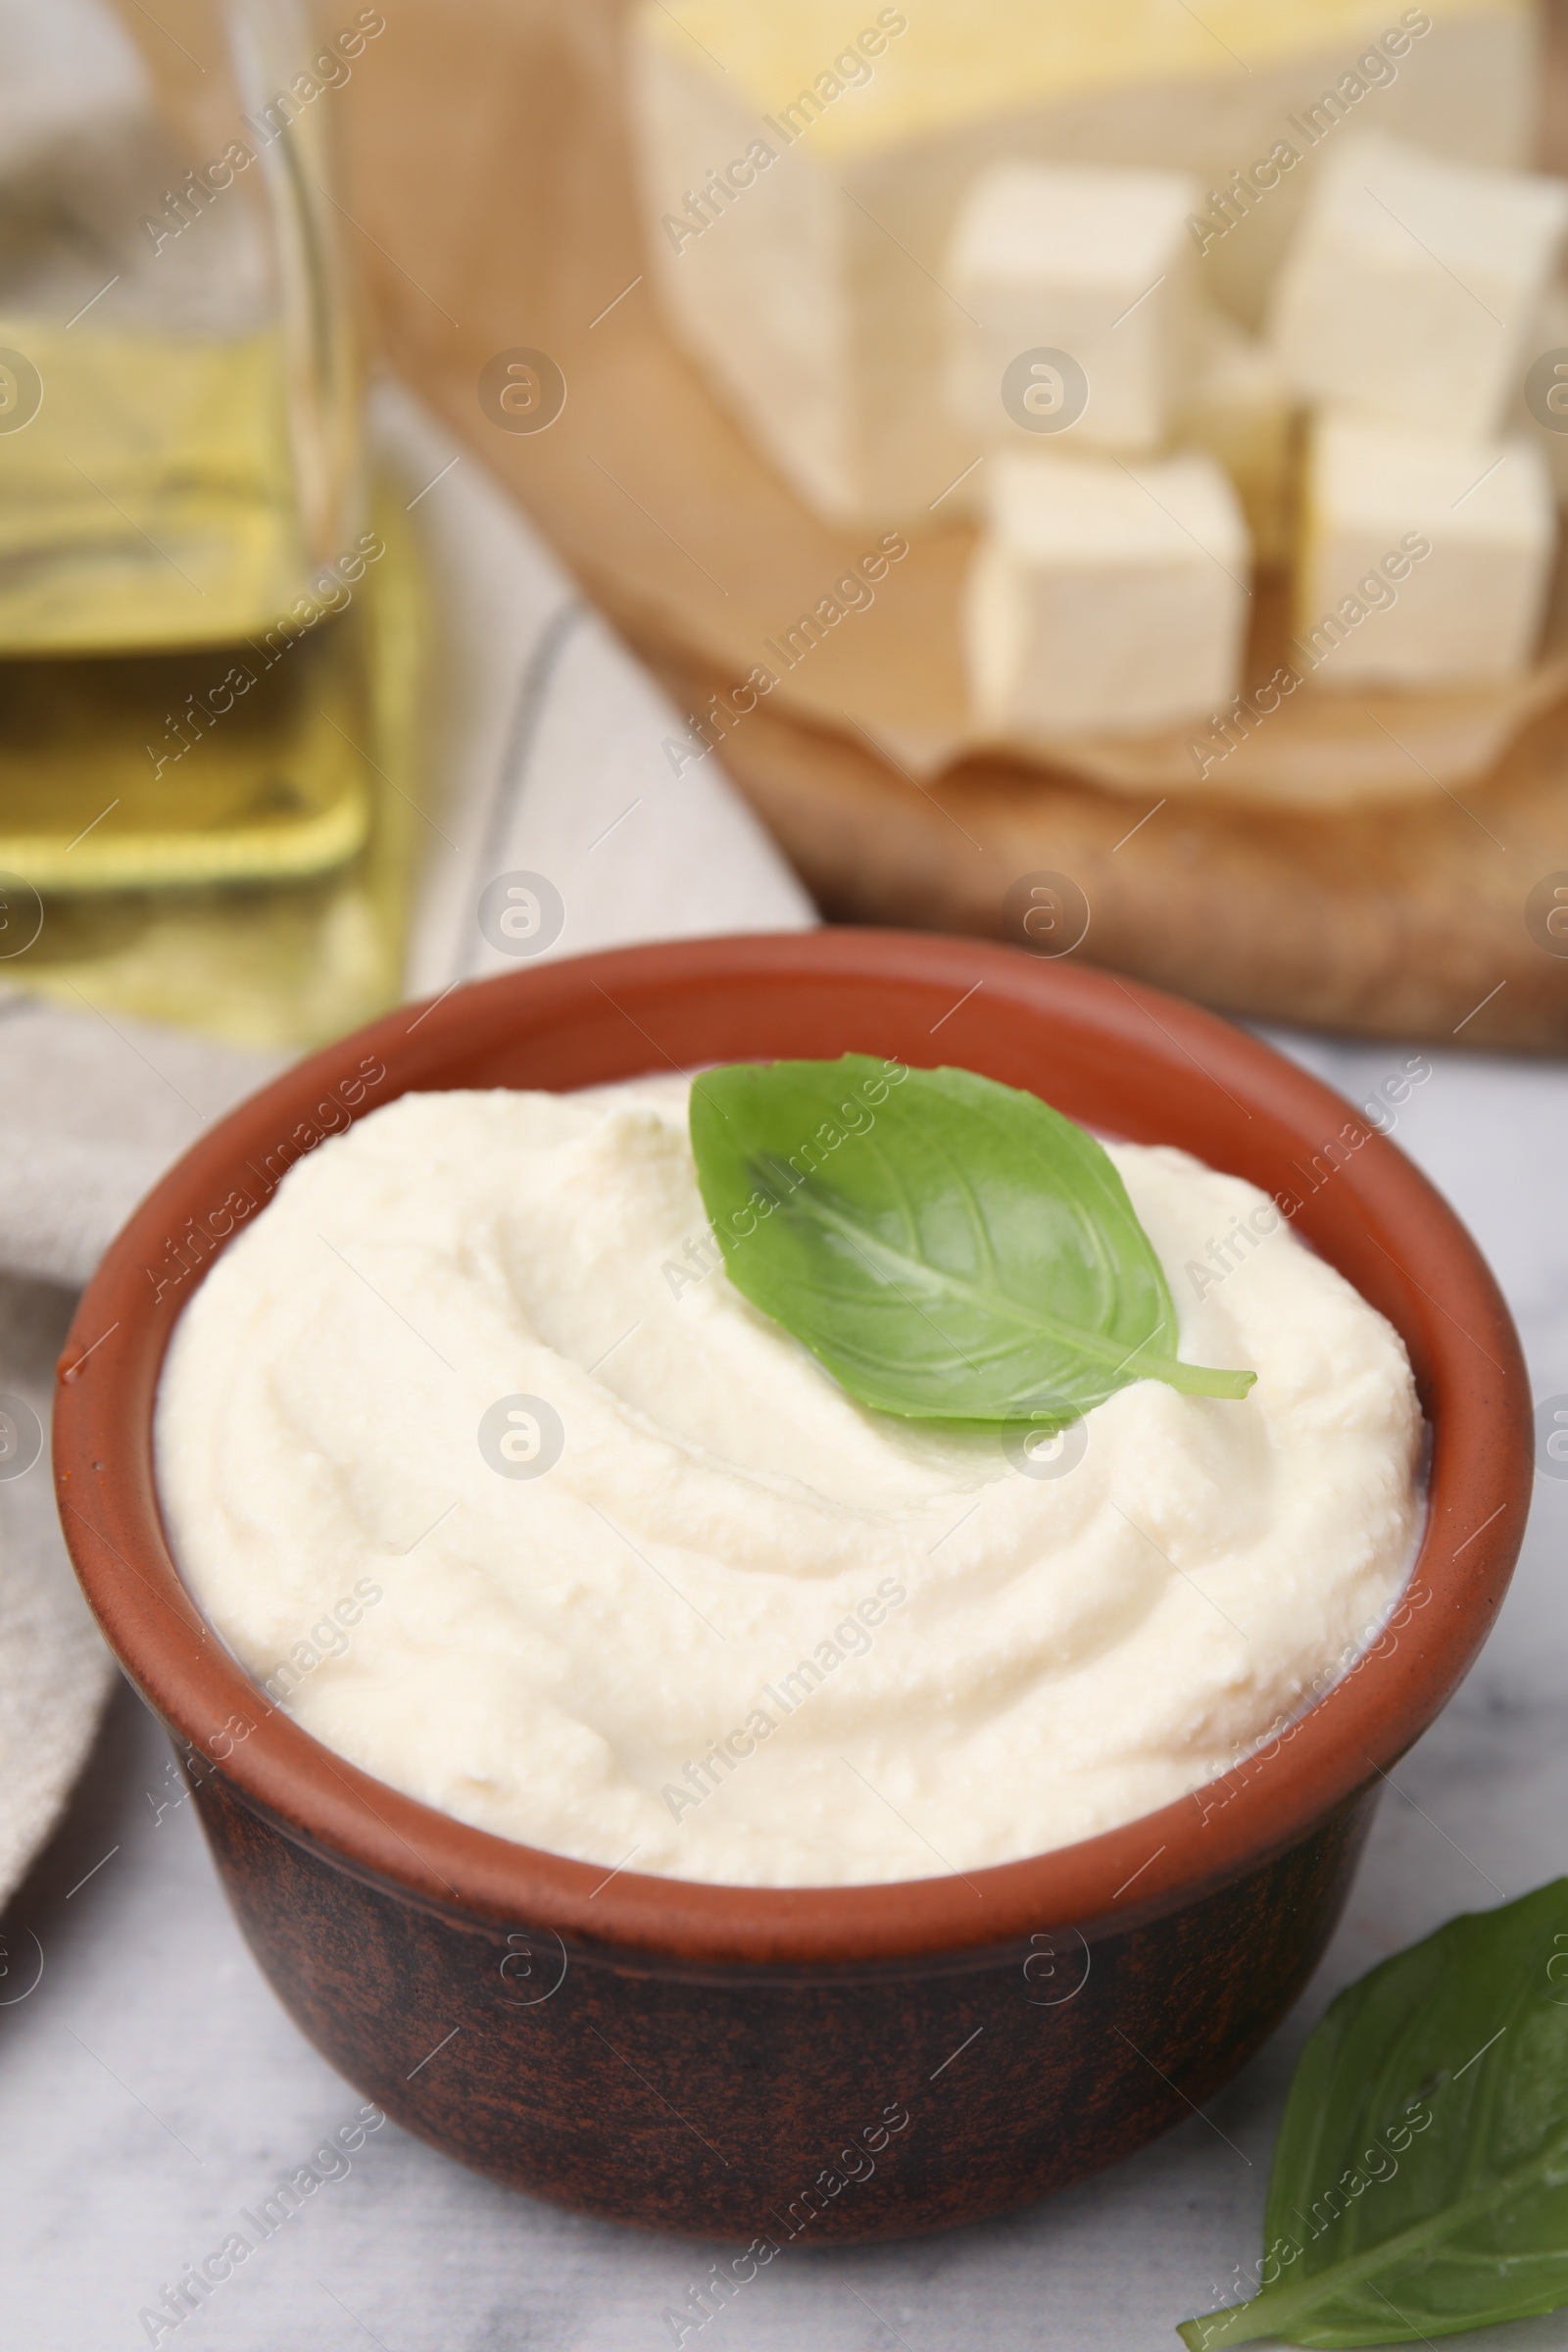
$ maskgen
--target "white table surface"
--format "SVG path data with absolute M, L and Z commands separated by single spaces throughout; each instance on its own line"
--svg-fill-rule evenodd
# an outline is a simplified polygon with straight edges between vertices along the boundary
M 171 1789 L 165 1739 L 122 1688 L 66 1823 L 7 1915 L 0 2005 L 0 2342 L 24 2352 L 115 2352 L 148 2342 L 137 2313 L 358 2107 L 358 2097 L 301 2038 L 259 1975 L 226 1910 L 189 1804 L 154 1814 Z M 1548 1880 L 1568 1860 L 1568 1599 L 1562 1587 L 1568 1482 L 1539 1477 L 1524 1557 L 1497 1630 L 1467 1687 L 1395 1776 L 1342 1927 L 1299 2007 L 1274 2041 L 1208 2109 L 1117 2170 L 1008 2220 L 887 2248 L 789 2254 L 687 2345 L 913 2352 L 1174 2352 L 1173 2325 L 1222 2295 L 1230 2268 L 1255 2259 L 1271 2141 L 1292 2064 L 1308 2027 L 1343 1983 L 1457 1911 L 1487 1906 Z M 584 2221 L 488 2184 L 388 2125 L 176 2332 L 183 2352 L 640 2352 L 674 2343 L 664 2307 L 681 2301 L 718 2248 Z M 1401 1110 L 1396 1133 L 1479 1235 L 1518 1316 L 1538 1398 L 1568 1387 L 1568 1068 L 1450 1054 Z M 13 1286 L 0 1301 L 0 1389 L 25 1391 L 42 1406 L 70 1300 L 60 1291 Z M 1357 1099 L 1402 1061 L 1403 1049 L 1278 1040 Z M 0 1536 L 49 1505 L 43 1466 L 0 1491 Z M 1502 2352 L 1568 2345 L 1568 2312 L 1485 2338 Z

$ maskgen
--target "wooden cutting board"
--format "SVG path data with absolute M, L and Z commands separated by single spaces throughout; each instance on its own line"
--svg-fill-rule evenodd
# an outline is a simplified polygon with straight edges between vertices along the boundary
M 1520 744 L 1483 795 L 1328 815 L 1263 815 L 1171 801 L 1148 816 L 1121 797 L 1033 768 L 975 762 L 923 788 L 858 742 L 771 719 L 765 707 L 728 741 L 725 760 L 830 917 L 976 933 L 1049 951 L 1082 922 L 1083 909 L 1054 877 L 1064 877 L 1087 901 L 1088 927 L 1075 954 L 1236 1013 L 1370 1034 L 1544 1052 L 1568 1047 L 1568 961 L 1543 948 L 1544 920 L 1527 930 L 1526 905 L 1544 877 L 1561 872 L 1568 907 L 1568 711 L 1558 710 Z M 702 689 L 702 676 L 670 667 L 671 684 Z
M 1542 1053 L 1568 1046 L 1568 704 L 1543 711 L 1488 772 L 1453 791 L 1316 810 L 1178 793 L 1111 791 L 1026 758 L 973 755 L 930 775 L 898 749 L 902 721 L 917 732 L 950 692 L 953 583 L 967 551 L 961 527 L 919 542 L 875 603 L 813 652 L 808 669 L 725 730 L 720 756 L 830 917 L 1009 937 L 1039 953 L 1064 950 L 1239 1013 L 1365 1033 Z M 399 370 L 515 493 L 600 605 L 666 680 L 683 715 L 730 702 L 764 644 L 872 546 L 876 534 L 832 531 L 795 503 L 666 334 L 645 271 L 619 82 L 618 0 L 384 0 L 388 27 L 335 102 L 345 145 L 345 237 L 365 272 L 381 344 Z M 521 349 L 546 352 L 565 379 L 565 406 L 547 431 L 517 433 L 497 420 L 494 361 Z M 1568 0 L 1554 0 L 1545 103 L 1548 125 L 1568 126 Z

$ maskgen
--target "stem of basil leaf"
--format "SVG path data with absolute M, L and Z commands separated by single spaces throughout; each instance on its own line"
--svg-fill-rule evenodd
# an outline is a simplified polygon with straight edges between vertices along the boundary
M 1255 1383 L 1258 1374 L 1250 1370 L 1229 1370 L 1189 1364 L 1178 1359 L 1152 1356 L 1139 1351 L 1125 1361 L 1139 1376 L 1159 1379 L 1183 1394 L 1242 1401 Z

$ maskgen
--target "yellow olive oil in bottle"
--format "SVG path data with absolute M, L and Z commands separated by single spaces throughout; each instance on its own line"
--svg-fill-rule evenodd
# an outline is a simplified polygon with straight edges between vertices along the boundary
M 154 21 L 109 0 L 0 0 L 0 983 L 274 1048 L 310 1044 L 351 1027 L 399 994 L 416 756 L 420 586 L 407 527 L 365 481 L 359 451 L 360 379 L 327 197 L 329 110 L 361 30 L 322 50 L 298 0 L 193 0 Z

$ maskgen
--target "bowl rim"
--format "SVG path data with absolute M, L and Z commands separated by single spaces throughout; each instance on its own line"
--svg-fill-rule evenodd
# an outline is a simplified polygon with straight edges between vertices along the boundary
M 1107 971 L 965 938 L 836 928 L 672 941 L 535 963 L 398 1009 L 292 1066 L 217 1122 L 168 1172 L 127 1220 L 81 1298 L 58 1368 L 53 1459 L 65 1540 L 91 1609 L 128 1678 L 178 1738 L 197 1776 L 220 1771 L 251 1809 L 351 1875 L 431 1910 L 556 1936 L 578 1951 L 652 1955 L 675 1966 L 828 1968 L 968 1954 L 982 1959 L 1058 1929 L 1119 1933 L 1195 1901 L 1297 1845 L 1390 1768 L 1434 1718 L 1468 1670 L 1500 1604 L 1522 1539 L 1533 1476 L 1531 1392 L 1512 1317 L 1476 1244 L 1431 1182 L 1342 1097 L 1259 1039 L 1193 1004 Z M 159 1369 L 179 1311 L 248 1211 L 234 1205 L 236 1168 L 249 1168 L 267 1194 L 272 1164 L 405 1091 L 490 1080 L 462 1075 L 466 1062 L 510 1054 L 598 1056 L 586 1082 L 736 1055 L 665 1050 L 729 1026 L 831 1018 L 871 1052 L 919 1027 L 938 1004 L 936 1058 L 993 1070 L 1054 1054 L 1089 1087 L 1108 1065 L 1126 1097 L 1121 1131 L 1136 1135 L 1159 1088 L 1212 1142 L 1213 1165 L 1313 1160 L 1313 1138 L 1341 1138 L 1345 1158 L 1295 1212 L 1297 1227 L 1381 1307 L 1407 1341 L 1434 1437 L 1427 1525 L 1402 1601 L 1380 1640 L 1270 1742 L 1190 1795 L 1107 1833 L 1023 1860 L 910 1881 L 778 1889 L 680 1880 L 581 1862 L 467 1826 L 358 1769 L 273 1708 L 202 1619 L 174 1567 L 158 1509 L 152 1464 L 152 1410 Z

